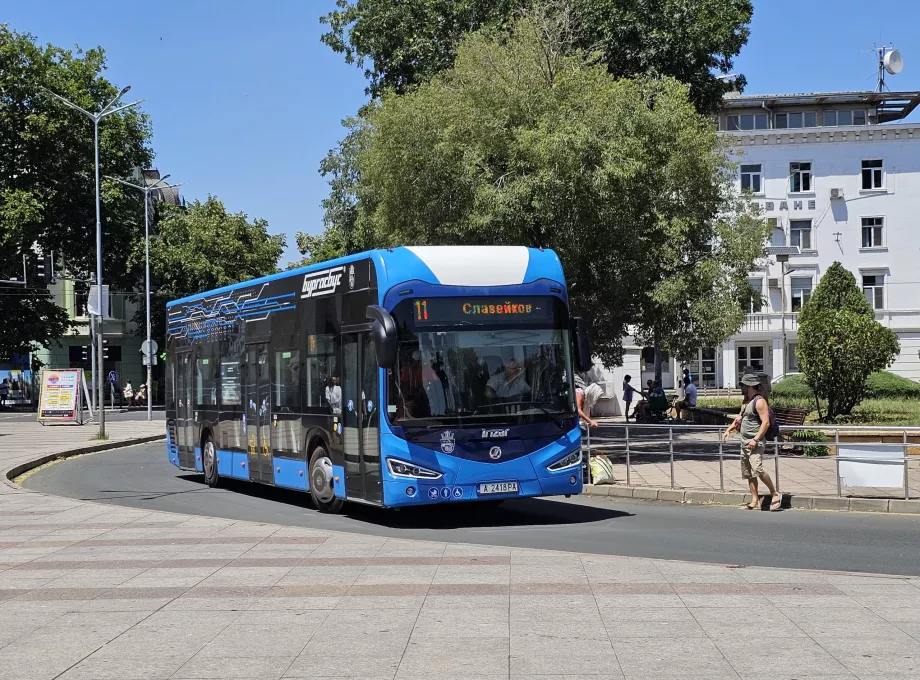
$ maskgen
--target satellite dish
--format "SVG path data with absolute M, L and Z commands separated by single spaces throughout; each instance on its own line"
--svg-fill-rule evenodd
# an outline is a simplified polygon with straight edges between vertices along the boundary
M 895 75 L 901 72 L 904 64 L 902 55 L 897 49 L 893 49 L 884 55 L 884 67 L 887 72 L 892 75 Z

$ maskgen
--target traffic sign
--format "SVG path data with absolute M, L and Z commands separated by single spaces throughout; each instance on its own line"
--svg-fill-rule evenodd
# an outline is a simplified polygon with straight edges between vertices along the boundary
M 109 372 L 108 377 L 109 382 L 115 384 L 118 380 L 118 376 L 117 372 L 113 370 Z
M 148 341 L 143 341 L 140 351 L 145 355 L 156 354 L 158 349 L 158 345 L 155 340 L 151 339 L 148 346 Z

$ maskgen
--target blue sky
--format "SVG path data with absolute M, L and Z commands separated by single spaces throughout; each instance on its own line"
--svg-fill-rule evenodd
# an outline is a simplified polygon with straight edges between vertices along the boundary
M 321 202 L 328 190 L 317 170 L 320 160 L 342 135 L 340 121 L 365 102 L 363 73 L 319 42 L 323 28 L 317 19 L 334 6 L 334 0 L 270 0 L 259 2 L 236 0 L 160 0 L 155 3 L 128 3 L 110 0 L 33 0 L 26 2 L 5 1 L 1 20 L 17 30 L 62 47 L 105 47 L 109 63 L 108 77 L 118 85 L 132 85 L 131 97 L 148 97 L 143 109 L 152 115 L 157 167 L 185 185 L 182 190 L 187 199 L 204 199 L 211 193 L 223 199 L 229 209 L 268 219 L 271 231 L 288 236 L 286 259 L 296 259 L 295 232 L 322 230 Z M 876 4 L 855 0 L 756 0 L 751 39 L 737 61 L 735 71 L 747 75 L 749 94 L 872 89 L 875 83 L 874 43 L 893 42 L 905 55 L 904 73 L 888 79 L 892 90 L 920 90 L 920 20 L 920 4 L 914 0 L 889 0 Z

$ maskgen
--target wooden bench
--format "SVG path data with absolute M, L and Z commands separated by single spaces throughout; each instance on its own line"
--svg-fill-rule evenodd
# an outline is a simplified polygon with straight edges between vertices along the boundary
M 774 407 L 773 409 L 778 426 L 796 427 L 804 425 L 807 416 L 809 412 L 807 409 L 793 408 L 786 408 Z M 781 434 L 781 440 L 789 440 L 791 433 L 787 432 Z

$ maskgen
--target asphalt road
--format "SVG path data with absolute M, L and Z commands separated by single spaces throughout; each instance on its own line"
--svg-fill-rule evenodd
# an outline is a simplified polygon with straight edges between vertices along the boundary
M 343 515 L 323 515 L 308 507 L 306 494 L 232 481 L 224 488 L 208 489 L 201 476 L 180 471 L 168 463 L 164 444 L 150 444 L 74 458 L 38 471 L 25 480 L 24 487 L 37 491 L 140 508 L 394 537 L 684 560 L 737 565 L 860 571 L 920 576 L 920 517 L 789 510 L 775 513 L 742 511 L 736 508 L 648 502 L 591 497 L 564 499 L 520 499 L 491 508 L 468 504 L 388 511 L 352 504 Z

